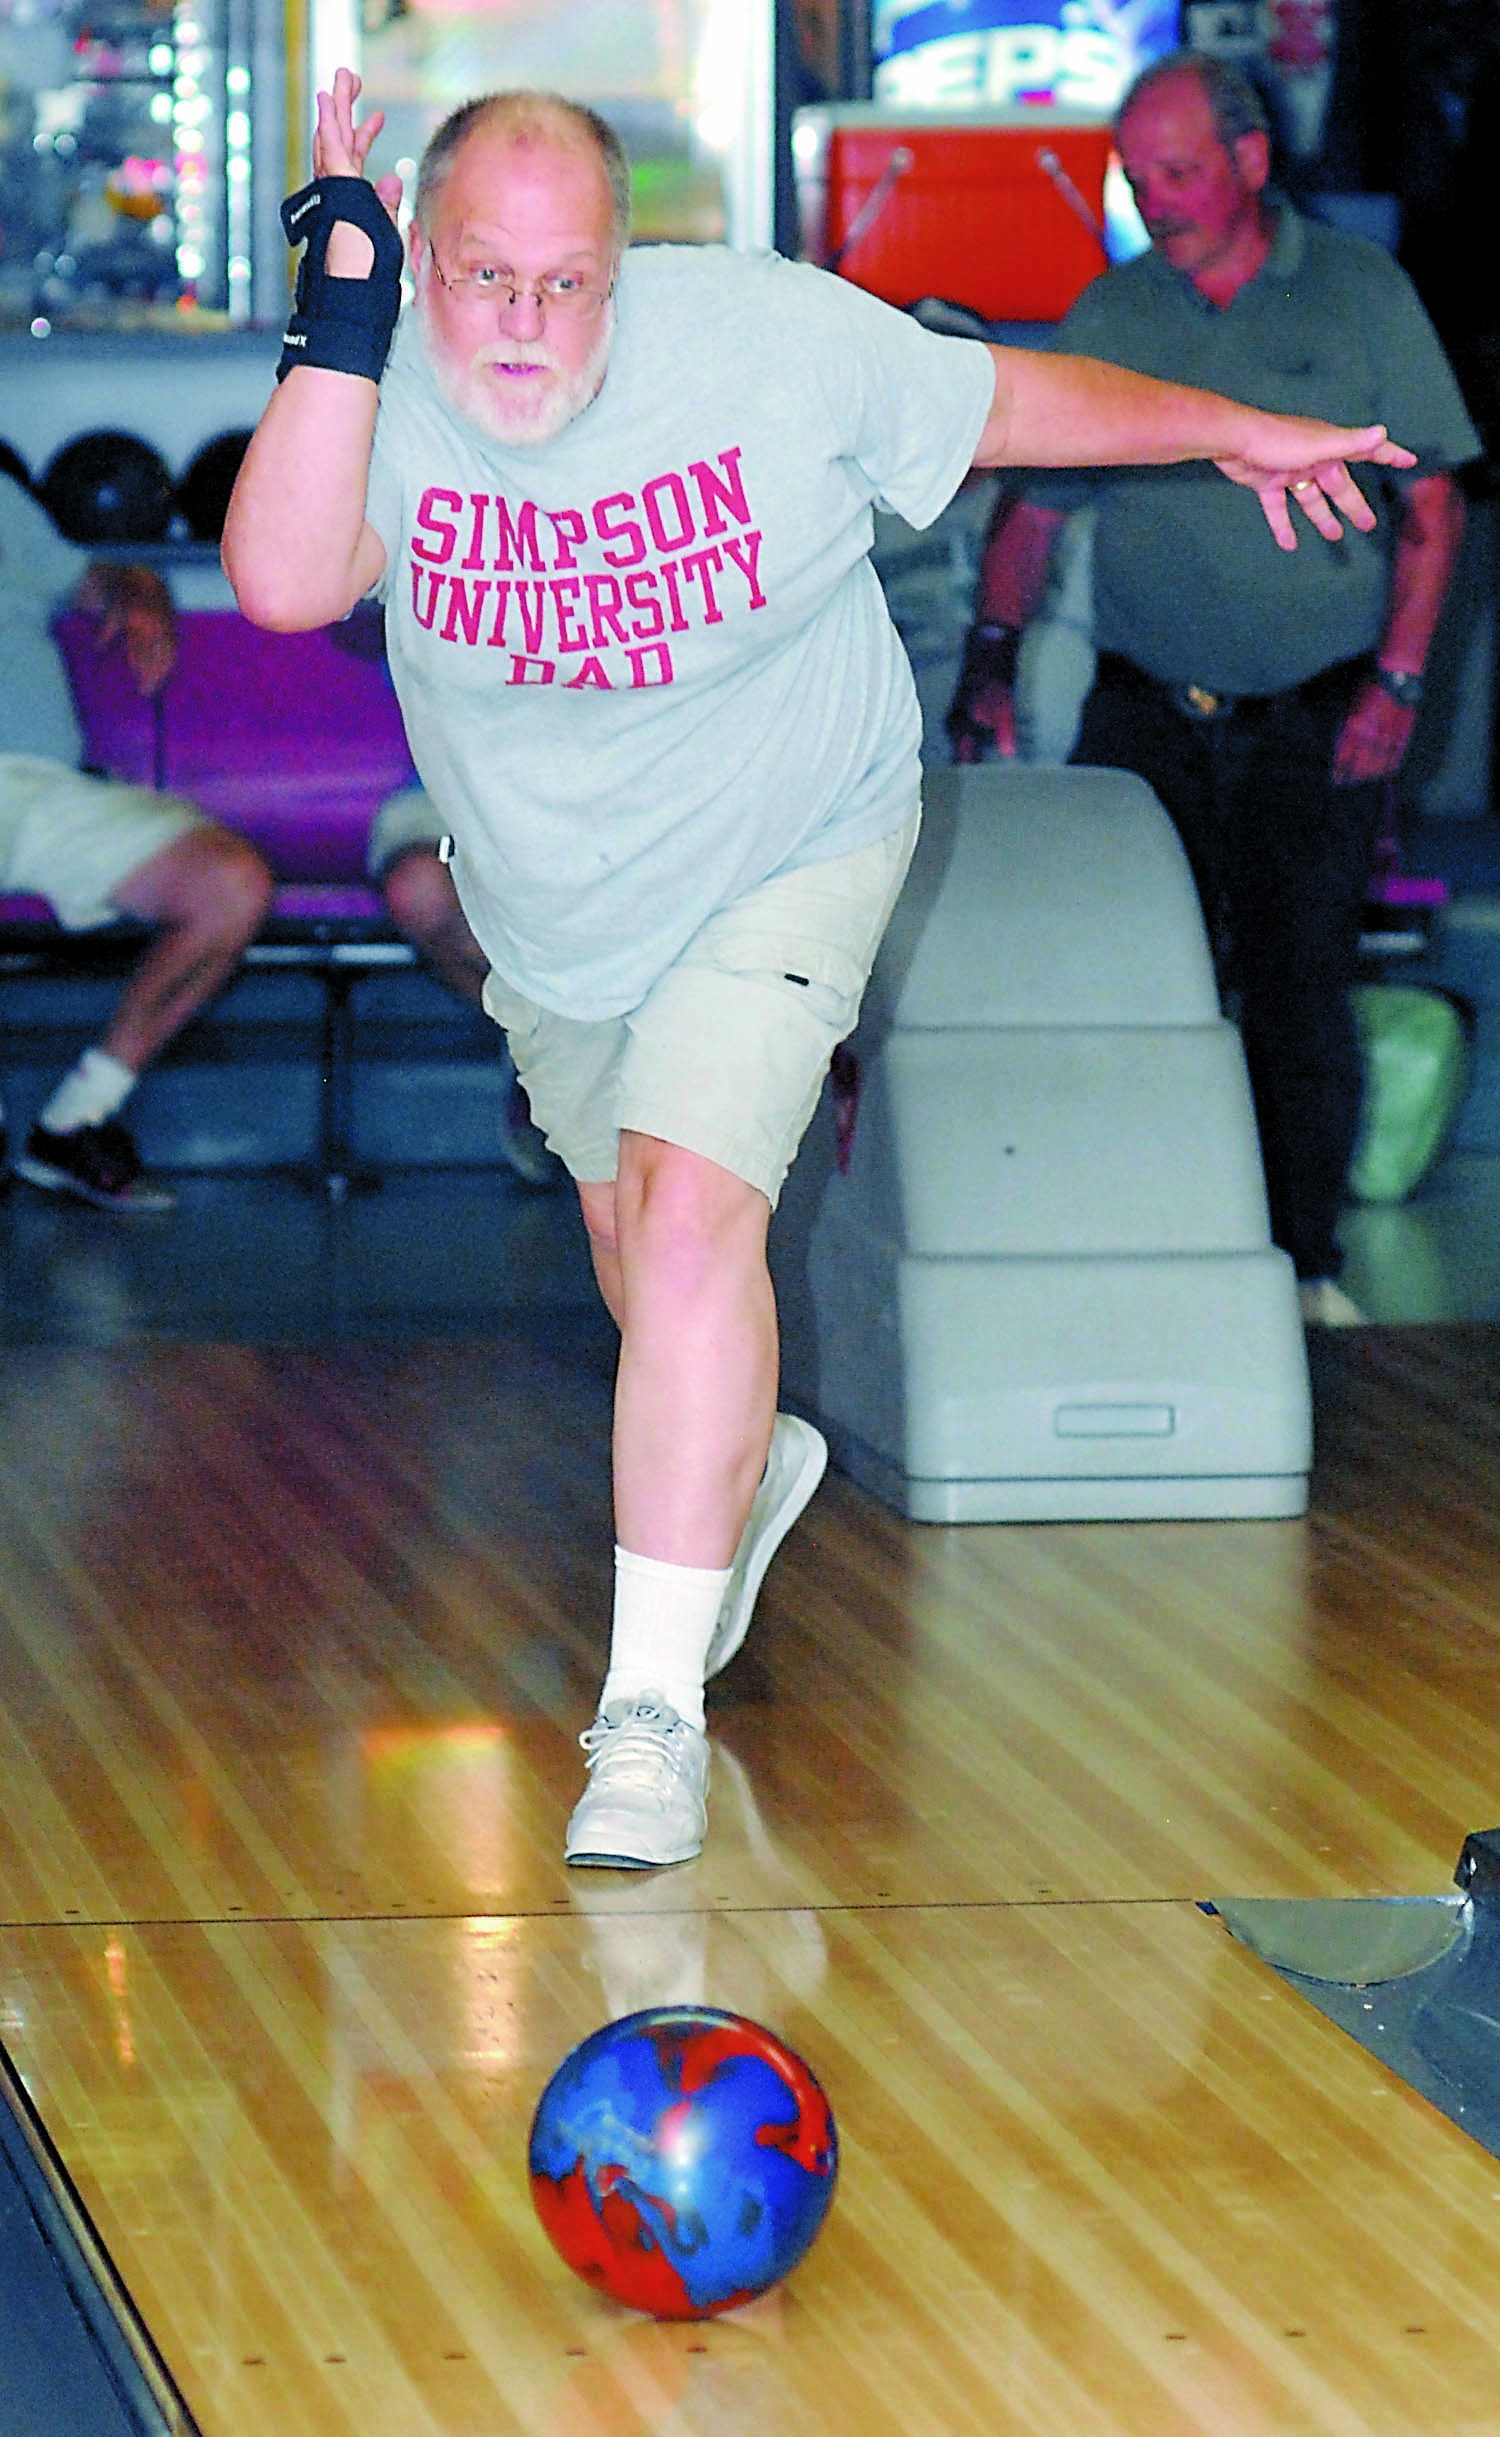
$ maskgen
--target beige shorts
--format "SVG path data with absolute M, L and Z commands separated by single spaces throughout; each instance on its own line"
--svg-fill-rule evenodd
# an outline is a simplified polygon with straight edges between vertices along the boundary
M 606 1183 L 616 1175 L 620 1131 L 634 1131 L 681 1146 L 717 1163 L 763 1192 L 773 1205 L 817 1103 L 832 1051 L 853 1029 L 871 966 L 906 876 L 921 817 L 915 811 L 907 823 L 866 849 L 776 876 L 711 917 L 638 1007 L 618 1018 L 589 1023 L 556 1015 L 511 991 L 493 971 L 485 987 L 485 1009 L 504 1029 L 536 1123 L 576 1180 Z
M 385 799 L 376 811 L 368 835 L 366 850 L 366 874 L 377 882 L 391 863 L 414 846 L 436 851 L 446 826 L 422 787 L 412 785 Z
M 201 814 L 184 800 L 145 788 L 90 776 L 56 761 L 34 756 L 0 754 L 0 883 L 7 891 L 35 893 L 49 900 L 60 924 L 75 932 L 95 928 L 118 918 L 115 891 L 128 876 L 189 831 L 206 825 Z

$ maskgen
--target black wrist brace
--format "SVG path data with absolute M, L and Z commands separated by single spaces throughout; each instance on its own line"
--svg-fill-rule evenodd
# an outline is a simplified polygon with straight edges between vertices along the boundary
M 297 365 L 310 365 L 380 381 L 400 307 L 403 249 L 398 234 L 371 183 L 356 176 L 317 179 L 281 204 L 281 219 L 289 244 L 306 243 L 298 273 L 293 312 L 285 333 L 277 380 Z M 349 221 L 370 235 L 375 256 L 368 277 L 331 276 L 325 268 L 328 242 L 336 222 Z

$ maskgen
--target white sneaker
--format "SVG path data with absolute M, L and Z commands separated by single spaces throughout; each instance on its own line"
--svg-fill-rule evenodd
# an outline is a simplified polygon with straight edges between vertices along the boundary
M 741 1538 L 705 1660 L 705 1681 L 723 1669 L 737 1653 L 747 1634 L 756 1598 L 773 1554 L 814 1495 L 827 1463 L 827 1445 L 815 1427 L 792 1415 L 777 1414 L 766 1466 Z
M 1299 1297 L 1304 1324 L 1311 1327 L 1342 1328 L 1368 1325 L 1367 1316 L 1331 1277 L 1300 1282 Z
M 646 1869 L 688 1861 L 699 1852 L 705 1830 L 709 1749 L 705 1734 L 680 1717 L 659 1693 L 645 1691 L 633 1700 L 613 1701 L 579 1740 L 587 1756 L 589 1782 L 569 1822 L 565 1843 L 565 1861 L 580 1866 Z

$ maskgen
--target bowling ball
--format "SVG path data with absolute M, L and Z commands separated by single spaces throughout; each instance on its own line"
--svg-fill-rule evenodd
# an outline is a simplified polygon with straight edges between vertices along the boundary
M 116 429 L 82 433 L 57 451 L 35 488 L 59 530 L 69 539 L 85 544 L 150 543 L 166 538 L 172 512 L 173 490 L 167 466 L 157 450 L 134 435 Z
M 544 2089 L 531 2128 L 528 2159 L 533 2199 L 544 2229 L 565 2261 L 585 2282 L 628 2306 L 663 2319 L 702 2319 L 750 2300 L 782 2279 L 807 2251 L 831 2204 L 837 2172 L 837 2136 L 829 2103 L 807 2064 L 765 2027 L 742 2016 L 703 2007 L 681 2005 L 647 2010 L 605 2025 L 569 2053 Z
M 221 538 L 230 495 L 252 435 L 248 429 L 230 430 L 206 442 L 196 453 L 176 483 L 176 507 L 196 539 L 217 543 Z

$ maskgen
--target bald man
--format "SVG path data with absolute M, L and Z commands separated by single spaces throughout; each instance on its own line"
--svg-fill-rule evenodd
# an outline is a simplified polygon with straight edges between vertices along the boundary
M 869 561 L 876 501 L 924 526 L 976 465 L 1211 459 L 1259 497 L 1276 542 L 1295 547 L 1288 486 L 1321 534 L 1370 519 L 1344 460 L 1406 461 L 1386 435 L 1272 417 L 1105 367 L 943 338 L 818 269 L 706 247 L 627 248 L 630 173 L 616 136 L 595 114 L 556 96 L 512 92 L 466 105 L 439 129 L 422 164 L 409 245 L 415 304 L 385 352 L 400 295 L 395 179 L 362 182 L 379 115 L 356 125 L 357 82 L 342 70 L 320 102 L 314 184 L 287 207 L 291 235 L 309 240 L 281 383 L 247 453 L 225 531 L 225 562 L 246 614 L 275 627 L 325 624 L 370 590 L 385 598 L 392 669 L 419 773 L 455 840 L 454 879 L 534 1114 L 575 1178 L 601 1290 L 622 1334 L 614 1413 L 616 1586 L 609 1664 L 564 1851 L 573 1864 L 648 1869 L 696 1854 L 707 1819 L 703 1685 L 738 1649 L 769 1557 L 814 1492 L 825 1458 L 819 1434 L 777 1408 L 778 1350 L 766 1226 L 836 1045 L 848 1033 L 917 836 L 920 738 L 915 688 Z

